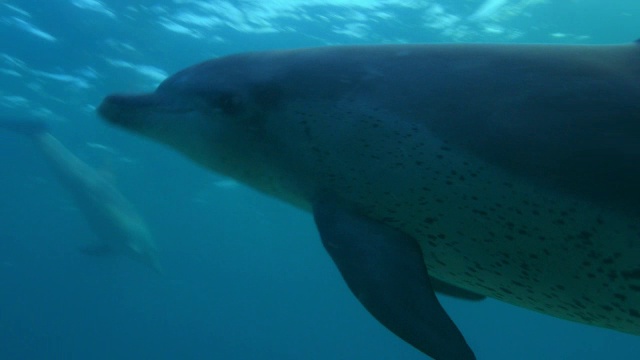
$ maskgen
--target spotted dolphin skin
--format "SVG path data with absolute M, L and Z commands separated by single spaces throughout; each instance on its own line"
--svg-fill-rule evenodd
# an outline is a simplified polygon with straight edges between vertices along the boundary
M 595 46 L 520 45 L 400 45 L 331 47 L 239 54 L 203 62 L 172 75 L 151 94 L 106 96 L 97 112 L 109 122 L 171 146 L 205 167 L 233 177 L 261 191 L 313 213 L 323 243 L 351 290 L 372 315 L 397 335 L 432 358 L 440 360 L 475 359 L 473 353 L 434 295 L 438 283 L 497 299 L 565 319 L 640 335 L 640 46 L 636 44 Z
M 126 197 L 102 175 L 77 157 L 49 132 L 45 123 L 37 118 L 0 117 L 0 129 L 10 130 L 30 137 L 51 167 L 58 181 L 72 197 L 96 237 L 96 242 L 81 249 L 84 253 L 92 255 L 111 255 L 120 254 L 125 255 L 148 266 L 156 272 L 161 273 L 157 246 L 144 220 Z

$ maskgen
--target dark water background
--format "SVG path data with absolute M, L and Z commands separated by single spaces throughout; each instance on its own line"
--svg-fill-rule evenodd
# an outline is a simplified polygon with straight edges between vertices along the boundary
M 415 42 L 494 42 L 613 43 L 628 42 L 640 37 L 640 2 L 627 0 L 505 1 L 456 0 L 428 1 L 246 1 L 0 0 L 0 115 L 39 116 L 52 125 L 52 133 L 89 164 L 112 174 L 118 186 L 147 219 L 160 248 L 165 277 L 160 277 L 127 258 L 97 258 L 83 256 L 76 249 L 94 236 L 31 142 L 12 133 L 0 132 L 0 359 L 424 359 L 423 355 L 399 340 L 370 317 L 349 292 L 321 246 L 310 216 L 209 173 L 162 147 L 109 127 L 96 118 L 93 110 L 105 94 L 116 91 L 150 91 L 167 74 L 207 58 L 240 51 L 350 43 Z M 640 354 L 640 338 L 552 318 L 491 300 L 473 304 L 442 297 L 445 306 L 480 359 L 634 359 Z M 485 4 L 490 11 L 477 12 Z

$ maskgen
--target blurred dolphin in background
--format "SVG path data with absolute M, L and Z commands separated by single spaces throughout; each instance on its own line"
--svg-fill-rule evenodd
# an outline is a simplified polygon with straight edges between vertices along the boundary
M 82 161 L 72 153 L 56 138 L 49 131 L 44 121 L 33 118 L 22 118 L 0 117 L 0 128 L 11 130 L 29 137 L 45 157 L 59 182 L 73 198 L 76 205 L 85 218 L 97 239 L 95 243 L 81 248 L 83 253 L 91 255 L 100 255 L 123 254 L 140 262 L 160 273 L 161 269 L 158 257 L 158 249 L 144 220 L 130 201 L 122 195 L 112 183 L 98 172 Z

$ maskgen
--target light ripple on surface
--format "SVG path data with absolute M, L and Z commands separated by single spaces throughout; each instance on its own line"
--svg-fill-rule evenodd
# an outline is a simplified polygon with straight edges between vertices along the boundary
M 116 67 L 129 69 L 133 70 L 137 73 L 146 77 L 156 83 L 163 81 L 169 74 L 163 70 L 153 66 L 148 65 L 134 64 L 123 60 L 117 59 L 105 59 L 109 64 Z
M 17 6 L 9 4 L 3 4 L 5 7 L 25 17 L 31 17 L 30 13 Z
M 52 42 L 56 42 L 58 40 L 54 36 L 40 29 L 34 25 L 28 22 L 17 17 L 12 17 L 13 22 L 18 28 L 31 34 L 39 38 Z
M 87 80 L 81 77 L 71 75 L 63 73 L 53 73 L 35 70 L 31 72 L 37 76 L 42 77 L 69 84 L 81 89 L 87 89 L 91 87 L 91 86 Z
M 107 6 L 102 2 L 98 0 L 71 0 L 72 5 L 78 8 L 95 12 L 109 17 L 115 19 L 116 17 L 115 13 Z

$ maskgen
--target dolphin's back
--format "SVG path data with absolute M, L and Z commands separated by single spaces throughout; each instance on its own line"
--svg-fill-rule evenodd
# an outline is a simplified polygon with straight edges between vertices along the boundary
M 359 112 L 373 116 L 386 110 L 407 123 L 403 126 L 419 126 L 449 145 L 458 147 L 506 170 L 560 191 L 574 194 L 607 207 L 640 214 L 640 166 L 640 116 L 640 45 L 635 44 L 620 46 L 546 46 L 436 45 L 352 47 L 275 52 L 272 56 L 261 56 L 256 70 L 271 77 L 249 74 L 252 78 L 268 84 L 257 94 L 268 107 L 291 106 L 285 99 L 294 97 L 303 102 L 305 97 L 317 104 L 322 99 L 333 105 L 322 108 L 337 112 L 348 103 L 376 104 Z M 349 121 L 346 115 L 340 115 L 333 121 Z M 249 54 L 245 61 L 254 61 Z M 282 69 L 272 64 L 284 64 Z

